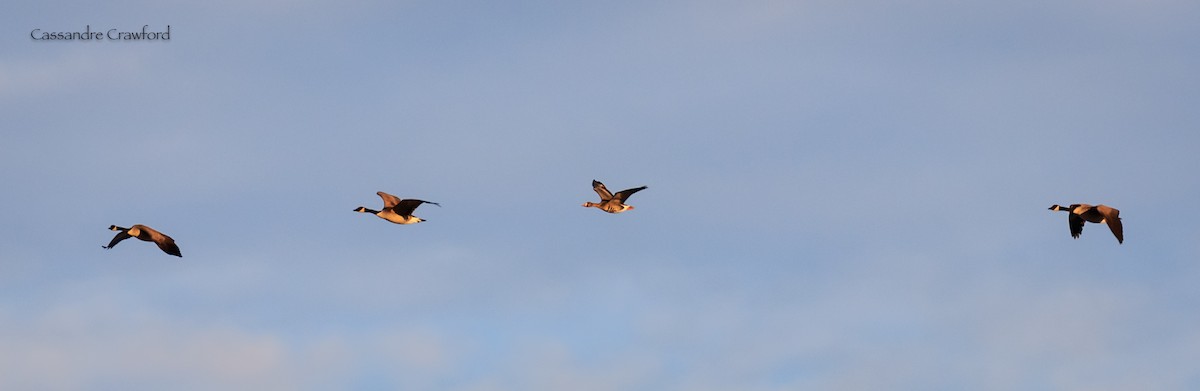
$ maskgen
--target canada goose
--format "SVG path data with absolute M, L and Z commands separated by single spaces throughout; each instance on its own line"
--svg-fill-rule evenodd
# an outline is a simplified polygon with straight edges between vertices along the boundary
M 432 202 L 415 199 L 402 199 L 387 193 L 381 191 L 376 193 L 382 198 L 384 205 L 382 210 L 373 210 L 361 206 L 353 211 L 373 214 L 381 218 L 396 224 L 415 224 L 426 220 L 417 217 L 412 215 L 413 211 L 419 206 L 424 203 L 436 205 L 440 207 L 440 204 Z
M 171 237 L 144 225 L 136 224 L 129 228 L 125 228 L 113 225 L 108 228 L 113 231 L 119 231 L 107 246 L 101 248 L 110 249 L 123 240 L 131 237 L 135 237 L 143 241 L 152 241 L 163 251 L 168 254 L 181 257 L 181 253 L 179 248 Z
M 1117 239 L 1119 243 L 1123 243 L 1123 229 L 1121 221 L 1119 217 L 1119 210 L 1105 205 L 1073 204 L 1068 207 L 1063 207 L 1057 204 L 1051 206 L 1049 210 L 1070 212 L 1069 223 L 1071 234 L 1073 238 L 1078 238 L 1082 231 L 1085 221 L 1095 223 L 1105 222 Z
M 632 194 L 647 188 L 647 186 L 643 186 L 624 190 L 613 194 L 607 189 L 603 183 L 593 180 L 593 189 L 601 198 L 601 203 L 586 202 L 581 206 L 586 207 L 595 207 L 606 212 L 615 214 L 634 209 L 635 206 L 623 204 Z

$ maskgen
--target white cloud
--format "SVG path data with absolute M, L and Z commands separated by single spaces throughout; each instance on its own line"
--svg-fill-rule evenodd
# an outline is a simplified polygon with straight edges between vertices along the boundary
M 83 307 L 67 305 L 55 308 L 29 321 L 5 315 L 6 332 L 0 336 L 0 363 L 7 369 L 0 376 L 0 389 L 91 389 L 113 387 L 128 389 L 228 389 L 232 388 L 295 389 L 306 376 L 296 368 L 290 351 L 275 337 L 223 327 L 203 327 L 170 320 L 157 315 L 131 313 L 128 306 Z
M 0 366 L 0 388 L 91 389 L 117 384 L 129 389 L 185 389 L 240 388 L 275 389 L 334 388 L 365 384 L 448 390 L 719 390 L 967 388 L 989 390 L 1042 388 L 1181 390 L 1194 377 L 1200 333 L 1186 327 L 1197 317 L 1178 313 L 1156 290 L 1131 282 L 1111 284 L 1100 275 L 1062 267 L 1046 268 L 1034 279 L 1025 274 L 1033 261 L 953 260 L 918 254 L 898 255 L 870 249 L 832 265 L 798 260 L 810 271 L 784 270 L 765 278 L 715 264 L 642 259 L 567 268 L 555 274 L 499 273 L 496 265 L 467 276 L 471 251 L 445 249 L 409 267 L 393 261 L 346 266 L 330 285 L 293 274 L 282 280 L 261 269 L 217 274 L 229 266 L 218 262 L 165 279 L 147 292 L 119 287 L 137 280 L 155 280 L 164 269 L 154 268 L 132 280 L 107 277 L 42 291 L 34 307 L 0 306 Z M 159 288 L 182 292 L 175 298 L 208 297 L 219 307 L 237 307 L 236 301 L 262 296 L 278 301 L 279 312 L 256 318 L 239 311 L 275 310 L 260 303 L 237 310 L 175 310 L 145 295 L 163 295 Z M 532 291 L 510 289 L 557 277 L 569 281 Z M 766 267 L 756 260 L 738 260 L 742 266 Z M 325 302 L 314 299 L 327 293 L 339 295 Z M 349 288 L 358 275 L 364 287 Z M 499 266 L 515 261 L 492 259 Z
M 89 114 L 53 106 L 6 113 L 49 132 L 21 132 L 5 146 L 12 191 L 3 199 L 20 221 L 0 250 L 0 389 L 198 389 L 389 388 L 468 390 L 1077 389 L 1188 389 L 1200 346 L 1192 303 L 1197 248 L 1185 228 L 1151 211 L 1157 197 L 1194 195 L 1174 174 L 1192 160 L 1189 139 L 1170 133 L 1194 122 L 1166 111 L 1128 111 L 1188 101 L 1188 51 L 1162 50 L 1143 58 L 1140 41 L 1180 48 L 1179 41 L 1137 40 L 1175 32 L 1130 23 L 1107 29 L 1117 12 L 1088 20 L 1104 50 L 1050 51 L 1079 37 L 1057 31 L 1080 25 L 1058 13 L 1080 4 L 1057 3 L 1028 25 L 1021 10 L 989 5 L 885 3 L 791 2 L 678 2 L 651 9 L 598 7 L 498 19 L 481 7 L 423 2 L 391 19 L 387 10 L 331 9 L 321 0 L 282 11 L 270 0 L 200 10 L 211 15 L 234 10 L 270 23 L 190 26 L 179 31 L 210 32 L 154 48 L 155 59 L 73 47 L 56 58 L 16 57 L 0 61 L 0 96 L 74 100 L 90 87 L 154 104 L 127 106 L 117 99 Z M 1125 194 L 1131 241 L 1121 246 L 1097 232 L 1072 242 L 1063 219 L 1043 210 L 1068 192 Z M 422 226 L 398 227 L 349 211 L 354 205 L 378 205 L 375 190 L 450 195 Z M 184 247 L 185 259 L 168 261 L 147 242 L 100 253 L 109 218 L 158 220 Z M 613 217 L 580 210 L 592 174 L 614 186 L 648 184 L 635 213 Z M 1121 158 L 1072 154 L 1062 142 L 1096 135 L 1115 138 L 1128 152 Z M 1056 170 L 1123 166 L 1132 180 L 1094 181 L 1101 168 L 1063 180 Z M 1129 132 L 1142 116 L 1178 126 L 1165 131 Z M 112 157 L 141 156 L 150 168 L 103 163 Z M 1194 30 L 1160 11 L 1145 10 L 1139 16 Z M 1122 101 L 1131 85 L 1145 101 L 1132 106 Z M 1159 85 L 1178 85 L 1176 94 L 1160 95 Z

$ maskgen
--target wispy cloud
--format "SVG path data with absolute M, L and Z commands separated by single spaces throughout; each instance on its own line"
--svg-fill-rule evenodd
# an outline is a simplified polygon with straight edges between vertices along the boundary
M 416 2 L 393 5 L 309 1 L 283 11 L 272 1 L 213 5 L 140 4 L 147 15 L 185 15 L 178 40 L 155 46 L 24 43 L 0 64 L 0 115 L 12 123 L 1 145 L 0 237 L 0 389 L 431 389 L 436 390 L 1135 389 L 1197 389 L 1197 300 L 1193 211 L 1173 207 L 1200 193 L 1187 176 L 1195 160 L 1196 36 L 1197 7 L 1185 1 L 1023 4 L 725 1 L 585 5 Z M 1123 209 L 1129 240 L 1120 246 L 1099 227 L 1071 240 L 1064 217 L 1045 210 L 1051 203 L 1106 202 Z M 378 190 L 443 203 L 418 210 L 430 222 L 401 227 L 350 210 L 379 204 Z M 147 223 L 175 236 L 185 256 L 169 260 L 150 244 L 132 241 L 107 251 L 108 224 Z M 632 201 L 639 209 L 616 217 L 580 208 L 595 178 L 615 187 L 650 185 Z M 69 18 L 96 17 L 85 10 L 46 6 Z

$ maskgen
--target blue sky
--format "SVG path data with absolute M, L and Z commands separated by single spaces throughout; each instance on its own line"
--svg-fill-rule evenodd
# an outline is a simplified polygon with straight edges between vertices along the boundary
M 241 389 L 586 390 L 1172 390 L 1200 388 L 1200 285 L 1196 168 L 1200 118 L 1200 5 L 1187 1 L 923 2 L 680 1 L 591 3 L 262 1 L 197 4 L 137 1 L 65 4 L 21 1 L 0 5 L 0 182 L 0 369 L 0 389 L 179 390 Z M 1121 209 L 1127 241 L 1120 246 L 1102 225 L 1088 225 L 1077 241 L 1070 238 L 1065 214 L 1046 210 L 1051 204 L 1105 203 Z M 45 42 L 30 40 L 29 31 L 162 29 L 171 25 L 167 42 Z M 401 227 L 351 209 L 379 206 L 378 191 L 442 203 L 417 209 L 427 223 Z M 106 251 L 109 224 L 155 226 L 176 239 L 185 257 L 177 259 L 135 240 Z M 629 201 L 638 209 L 616 216 L 578 206 L 593 199 L 592 178 L 614 190 L 648 185 Z

